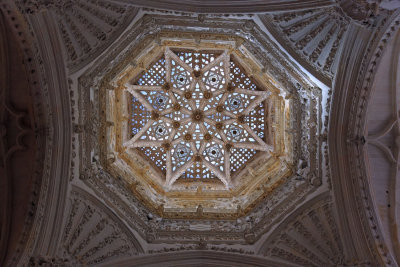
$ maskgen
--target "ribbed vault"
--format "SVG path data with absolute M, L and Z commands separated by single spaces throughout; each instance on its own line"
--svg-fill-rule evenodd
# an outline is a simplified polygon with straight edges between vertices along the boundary
M 2 171 L 5 175 L 2 190 L 7 200 L 2 202 L 1 221 L 0 265 L 63 266 L 158 266 L 162 261 L 165 266 L 194 266 L 210 264 L 214 266 L 317 266 L 325 265 L 397 266 L 399 258 L 398 216 L 398 119 L 399 11 L 394 1 L 291 1 L 212 1 L 137 1 L 133 0 L 59 1 L 3 1 L 0 6 L 4 18 L 0 36 L 15 36 L 0 43 L 3 84 L 0 99 L 7 104 L 0 107 Z M 19 54 L 10 68 L 10 54 Z M 180 133 L 175 142 L 173 131 Z M 20 85 L 10 90 L 12 83 Z

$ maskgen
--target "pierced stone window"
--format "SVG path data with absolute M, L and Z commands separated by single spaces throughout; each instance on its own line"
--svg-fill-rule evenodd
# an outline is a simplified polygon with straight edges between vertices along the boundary
M 123 146 L 138 149 L 165 174 L 166 187 L 170 187 L 179 179 L 191 180 L 214 179 L 221 182 L 228 188 L 232 187 L 231 177 L 260 151 L 270 150 L 270 146 L 265 142 L 266 134 L 266 111 L 264 102 L 269 96 L 269 92 L 261 89 L 254 82 L 246 73 L 234 56 L 227 51 L 215 51 L 173 50 L 166 48 L 164 54 L 147 70 L 125 86 L 131 95 L 131 130 L 132 138 Z

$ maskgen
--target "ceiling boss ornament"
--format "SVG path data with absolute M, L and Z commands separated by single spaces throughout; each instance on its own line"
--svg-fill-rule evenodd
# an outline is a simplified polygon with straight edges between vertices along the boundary
M 255 151 L 268 151 L 273 148 L 263 140 L 264 132 L 256 131 L 251 127 L 261 123 L 264 130 L 265 118 L 251 115 L 257 107 L 264 109 L 263 102 L 271 93 L 267 91 L 260 90 L 249 80 L 244 84 L 234 83 L 235 72 L 239 73 L 240 68 L 231 68 L 231 56 L 228 50 L 216 51 L 204 51 L 187 50 L 174 52 L 167 47 L 162 58 L 151 66 L 154 71 L 143 74 L 133 83 L 129 82 L 125 85 L 126 89 L 133 97 L 133 105 L 140 105 L 145 108 L 133 110 L 131 116 L 145 118 L 146 123 L 139 129 L 138 125 L 133 125 L 134 136 L 123 144 L 125 148 L 147 147 L 154 148 L 163 148 L 166 174 L 165 187 L 169 189 L 180 176 L 194 179 L 216 177 L 228 188 L 232 188 L 231 173 L 231 153 L 241 153 L 240 149 Z

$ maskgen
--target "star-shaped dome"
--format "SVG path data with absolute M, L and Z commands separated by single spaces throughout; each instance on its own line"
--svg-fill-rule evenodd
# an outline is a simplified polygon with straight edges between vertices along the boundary
M 250 115 L 252 111 L 261 104 L 271 93 L 267 91 L 259 90 L 249 81 L 245 82 L 243 88 L 239 88 L 239 83 L 234 81 L 235 73 L 243 75 L 238 68 L 231 68 L 231 56 L 228 50 L 220 51 L 218 57 L 215 52 L 205 51 L 182 51 L 175 53 L 167 47 L 162 59 L 153 64 L 151 71 L 144 74 L 133 84 L 128 82 L 125 87 L 132 95 L 144 108 L 133 110 L 132 117 L 138 117 L 147 116 L 146 122 L 142 127 L 134 126 L 134 136 L 123 145 L 127 147 L 138 147 L 163 148 L 165 161 L 166 176 L 165 187 L 169 188 L 178 178 L 189 171 L 188 178 L 199 178 L 207 172 L 211 172 L 228 188 L 232 187 L 231 176 L 231 163 L 230 158 L 232 153 L 240 153 L 240 149 L 255 151 L 267 151 L 272 148 L 262 139 L 264 133 L 257 130 L 256 124 L 265 124 L 264 119 Z M 151 77 L 152 84 L 148 84 Z
M 290 95 L 288 88 L 293 88 L 292 80 L 279 75 L 280 66 L 268 65 L 268 71 L 266 62 L 282 63 L 281 58 L 266 60 L 252 48 L 252 43 L 240 37 L 230 39 L 218 34 L 200 35 L 192 33 L 180 34 L 165 32 L 129 49 L 109 73 L 100 90 L 103 103 L 101 107 L 102 125 L 100 160 L 108 170 L 148 207 L 161 216 L 172 218 L 208 217 L 213 218 L 235 218 L 249 212 L 258 203 L 283 183 L 293 173 L 293 160 L 298 156 L 293 144 L 296 133 L 292 131 L 294 115 L 293 110 L 298 99 Z

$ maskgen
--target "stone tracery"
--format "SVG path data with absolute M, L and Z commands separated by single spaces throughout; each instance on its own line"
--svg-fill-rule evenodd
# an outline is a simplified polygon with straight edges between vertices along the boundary
M 166 187 L 170 186 L 182 175 L 189 178 L 195 178 L 217 176 L 226 187 L 231 187 L 231 175 L 230 158 L 233 153 L 246 155 L 244 150 L 249 150 L 252 155 L 256 150 L 267 151 L 272 147 L 263 141 L 264 133 L 257 128 L 264 129 L 264 117 L 255 115 L 254 112 L 271 93 L 259 90 L 231 59 L 228 52 L 189 51 L 173 53 L 168 47 L 165 52 L 165 58 L 159 60 L 151 67 L 150 71 L 141 76 L 134 85 L 130 83 L 126 84 L 127 89 L 133 96 L 134 105 L 140 105 L 141 109 L 135 109 L 132 115 L 133 121 L 138 122 L 134 117 L 147 117 L 147 122 L 141 125 L 135 124 L 132 129 L 133 137 L 123 145 L 127 147 L 148 147 L 155 148 L 162 147 L 166 166 L 161 167 L 166 171 Z M 257 109 L 264 115 L 263 106 Z
M 236 218 L 253 209 L 255 204 L 271 194 L 275 188 L 285 181 L 292 172 L 292 161 L 302 152 L 291 145 L 299 133 L 291 131 L 293 112 L 298 100 L 287 97 L 293 87 L 292 74 L 279 75 L 279 71 L 285 68 L 279 55 L 275 55 L 269 60 L 275 63 L 264 70 L 264 55 L 258 54 L 254 46 L 241 37 L 230 35 L 192 33 L 188 34 L 161 31 L 155 40 L 150 38 L 129 48 L 128 54 L 120 58 L 102 81 L 100 89 L 102 137 L 105 142 L 100 142 L 100 160 L 107 169 L 125 182 L 134 195 L 140 196 L 145 204 L 161 216 L 171 218 Z M 261 146 L 252 135 L 234 136 L 247 131 L 243 124 L 267 145 L 261 150 L 245 145 L 235 147 L 234 143 L 253 139 L 251 145 Z M 181 171 L 169 185 L 166 181 L 167 173 L 167 151 L 171 152 L 171 168 L 176 165 L 175 171 Z M 225 158 L 229 158 L 230 186 L 223 182 Z M 201 135 L 191 131 L 188 123 L 181 123 L 185 119 L 199 126 Z M 196 139 L 205 144 L 201 155 L 192 149 L 190 143 L 196 148 Z M 175 64 L 169 70 L 166 53 L 172 53 Z M 167 142 L 173 131 L 179 133 L 174 144 Z M 305 80 L 298 80 L 303 88 L 310 87 Z M 203 100 L 207 103 L 205 111 L 198 108 Z M 170 93 L 179 97 L 181 102 L 171 100 Z M 140 132 L 152 120 L 152 125 L 148 127 L 150 135 L 144 130 Z M 252 105 L 263 93 L 265 99 Z M 140 90 L 142 86 L 159 90 Z M 204 114 L 212 111 L 216 113 L 208 117 Z M 192 166 L 184 165 L 188 160 L 193 162 Z M 227 145 L 219 132 L 224 132 Z M 308 93 L 304 91 L 303 98 L 309 98 Z M 248 115 L 240 114 L 248 108 Z M 232 120 L 226 124 L 224 116 Z M 199 79 L 198 92 L 194 89 Z M 241 90 L 248 93 L 242 98 Z M 184 153 L 174 153 L 176 148 Z M 132 91 L 139 94 L 139 98 L 133 95 Z M 222 67 L 224 74 L 218 72 Z M 222 176 L 215 175 L 218 170 Z M 314 103 L 308 107 L 314 109 Z M 131 141 L 137 135 L 137 141 Z M 145 146 L 146 141 L 152 145 Z M 308 115 L 303 119 L 310 120 Z M 201 132 L 205 128 L 208 132 Z

